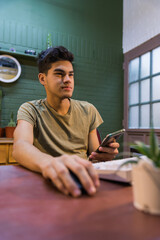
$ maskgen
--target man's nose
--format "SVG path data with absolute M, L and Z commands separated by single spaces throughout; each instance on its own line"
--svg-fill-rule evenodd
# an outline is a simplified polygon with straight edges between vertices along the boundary
M 67 73 L 64 77 L 63 81 L 66 82 L 70 81 L 70 77 Z

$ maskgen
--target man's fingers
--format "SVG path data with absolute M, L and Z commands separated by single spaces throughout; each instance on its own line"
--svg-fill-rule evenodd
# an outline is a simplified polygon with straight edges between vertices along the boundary
M 54 168 L 58 176 L 61 180 L 70 194 L 75 197 L 77 197 L 81 195 L 81 192 L 75 181 L 74 181 L 69 172 L 67 164 L 68 162 L 72 162 L 74 163 L 73 159 L 72 161 L 72 156 L 64 155 L 59 157 L 58 158 L 58 162 L 57 159 L 54 163 Z
M 118 142 L 113 142 L 109 144 L 109 147 L 114 148 L 119 148 L 120 146 Z
M 102 161 L 109 161 L 114 159 L 116 155 L 117 154 L 112 153 L 112 154 L 105 152 L 98 153 L 94 152 L 92 152 L 90 156 L 90 158 L 93 162 L 93 160 Z
M 58 176 L 55 170 L 53 169 L 55 168 L 48 168 L 47 172 L 44 175 L 45 178 L 49 178 L 55 186 L 56 188 L 57 186 L 57 189 L 67 195 L 69 194 L 69 192 L 61 180 Z
M 63 165 L 59 163 L 59 164 L 56 165 L 56 171 L 58 176 L 61 180 L 70 194 L 75 197 L 77 197 L 81 195 L 81 191 L 80 190 L 73 179 L 72 178 L 67 168 Z
M 100 153 L 94 152 L 93 151 L 89 157 L 89 159 L 93 160 L 91 161 L 95 160 L 102 161 L 106 161 L 113 160 L 118 153 L 119 153 L 118 148 L 108 147 L 99 147 L 99 149 Z M 119 143 L 115 143 L 113 144 L 117 144 Z
M 79 159 L 78 162 L 82 164 L 84 166 L 85 166 L 86 169 L 93 182 L 96 187 L 99 187 L 100 185 L 100 183 L 98 175 L 91 162 L 81 159 Z
M 73 158 L 72 160 L 67 162 L 67 167 L 71 169 L 77 176 L 85 189 L 89 195 L 91 195 L 95 194 L 96 190 L 96 187 L 99 186 L 97 173 L 96 172 L 91 165 L 92 164 L 88 162 L 88 164 L 87 165 L 87 161 L 82 159 L 77 156 L 74 156 L 74 160 Z M 96 181 L 96 185 L 95 183 Z
M 115 155 L 119 153 L 117 152 L 119 152 L 117 148 L 105 147 L 99 147 L 99 152 L 100 150 L 102 154 L 103 152 L 106 153 L 112 154 Z

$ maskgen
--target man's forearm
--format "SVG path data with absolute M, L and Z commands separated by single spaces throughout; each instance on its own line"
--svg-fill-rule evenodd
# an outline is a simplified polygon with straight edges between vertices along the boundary
M 34 146 L 26 141 L 22 140 L 19 140 L 15 142 L 13 146 L 13 152 L 12 154 L 15 160 L 22 165 L 30 170 L 42 173 L 42 169 L 43 165 L 47 163 L 50 159 L 53 159 L 53 157 L 49 155 L 42 152 Z

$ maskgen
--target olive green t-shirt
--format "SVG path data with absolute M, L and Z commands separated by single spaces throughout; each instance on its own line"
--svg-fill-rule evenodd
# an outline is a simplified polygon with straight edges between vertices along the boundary
M 89 132 L 98 127 L 103 121 L 99 113 L 95 107 L 91 104 L 87 102 L 70 99 L 70 107 L 67 113 L 63 116 L 59 114 L 47 103 L 46 99 L 43 99 L 27 102 L 21 105 L 18 111 L 17 120 L 24 120 L 32 124 L 34 132 L 34 146 L 43 152 L 47 153 L 55 157 L 64 154 L 75 154 L 83 158 L 87 159 L 88 141 Z

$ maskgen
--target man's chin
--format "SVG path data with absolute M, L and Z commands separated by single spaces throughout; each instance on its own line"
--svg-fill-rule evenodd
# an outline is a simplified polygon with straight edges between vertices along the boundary
M 64 99 L 73 97 L 72 96 L 72 94 L 65 94 L 65 96 L 64 94 L 62 98 Z

